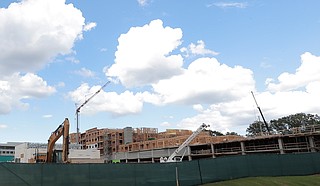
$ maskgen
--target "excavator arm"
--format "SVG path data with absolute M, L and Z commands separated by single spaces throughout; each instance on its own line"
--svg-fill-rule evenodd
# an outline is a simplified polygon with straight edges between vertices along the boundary
M 69 140 L 69 121 L 67 117 L 62 124 L 53 132 L 52 133 L 48 140 L 47 153 L 46 162 L 49 163 L 54 162 L 53 158 L 54 148 L 55 143 L 62 135 L 63 137 L 63 141 L 62 156 L 62 160 L 65 164 L 68 160 Z

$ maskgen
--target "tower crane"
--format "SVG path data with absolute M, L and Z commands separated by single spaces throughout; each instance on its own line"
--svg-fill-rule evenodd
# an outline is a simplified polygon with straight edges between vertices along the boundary
M 97 91 L 90 97 L 83 102 L 76 110 L 76 118 L 77 128 L 77 132 L 76 143 L 79 144 L 79 117 L 80 109 L 84 106 L 94 97 L 104 88 L 111 82 L 109 81 L 107 82 Z

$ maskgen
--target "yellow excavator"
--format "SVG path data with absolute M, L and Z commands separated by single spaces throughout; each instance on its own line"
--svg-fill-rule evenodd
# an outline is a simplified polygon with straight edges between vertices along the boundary
M 64 122 L 53 132 L 52 133 L 48 140 L 47 152 L 46 159 L 45 163 L 68 163 L 69 145 L 69 126 L 70 126 L 68 118 L 65 118 Z M 54 150 L 55 142 L 62 136 L 63 136 L 62 153 L 56 150 Z

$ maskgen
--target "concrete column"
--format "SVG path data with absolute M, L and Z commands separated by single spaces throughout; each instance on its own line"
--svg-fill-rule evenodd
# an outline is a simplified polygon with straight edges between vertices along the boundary
M 154 153 L 153 148 L 151 151 L 152 163 L 154 163 Z
M 315 144 L 312 136 L 308 136 L 308 140 L 311 150 L 311 152 L 316 152 L 315 148 Z
M 212 154 L 212 158 L 216 158 L 215 153 L 214 146 L 211 142 L 211 148 Z
M 186 147 L 188 152 L 187 151 L 188 155 L 188 160 L 191 161 L 192 161 L 191 153 L 191 149 L 190 146 L 188 146 Z
M 278 142 L 279 146 L 280 154 L 285 154 L 284 149 L 283 145 L 284 147 L 283 142 L 282 138 L 278 138 Z
M 246 155 L 245 149 L 245 145 L 243 141 L 240 142 L 241 147 L 241 151 L 242 155 Z

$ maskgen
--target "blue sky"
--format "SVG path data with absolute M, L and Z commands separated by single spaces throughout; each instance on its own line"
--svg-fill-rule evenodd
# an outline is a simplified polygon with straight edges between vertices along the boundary
M 92 1 L 76 0 L 29 0 L 19 1 L 1 0 L 0 5 L 0 103 L 0 142 L 17 141 L 46 142 L 52 131 L 68 117 L 71 123 L 71 132 L 76 132 L 75 104 L 81 104 L 98 90 L 107 80 L 112 82 L 80 110 L 80 132 L 92 128 L 154 127 L 162 131 L 168 128 L 196 129 L 201 123 L 211 124 L 211 129 L 224 132 L 232 131 L 243 134 L 250 123 L 258 119 L 259 115 L 250 91 L 253 91 L 268 121 L 299 112 L 319 114 L 320 110 L 320 49 L 320 24 L 319 1 L 265 1 L 261 0 L 245 1 L 224 1 L 208 0 L 202 1 L 162 0 Z

